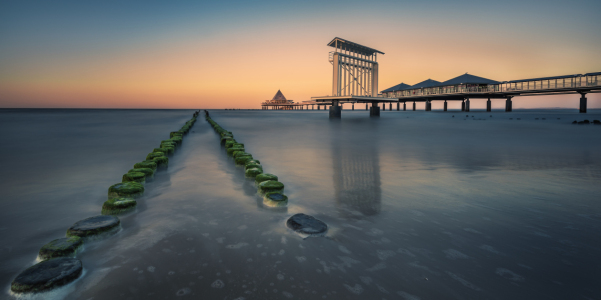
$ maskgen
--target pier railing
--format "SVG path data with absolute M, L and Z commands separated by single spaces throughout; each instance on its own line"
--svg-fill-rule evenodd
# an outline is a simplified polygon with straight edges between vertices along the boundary
M 595 73 L 592 75 L 578 75 L 548 78 L 525 80 L 510 81 L 497 84 L 482 86 L 469 86 L 463 85 L 435 87 L 416 89 L 411 89 L 393 92 L 392 96 L 388 93 L 384 95 L 379 95 L 382 97 L 396 97 L 400 98 L 407 97 L 454 94 L 485 93 L 521 92 L 519 91 L 542 92 L 553 90 L 572 89 L 580 89 L 588 87 L 597 87 L 601 86 L 601 73 Z

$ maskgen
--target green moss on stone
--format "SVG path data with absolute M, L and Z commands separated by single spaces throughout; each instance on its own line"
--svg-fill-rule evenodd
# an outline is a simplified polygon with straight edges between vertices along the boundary
M 260 164 L 260 161 L 256 159 L 254 159 L 252 160 L 247 162 L 247 164 Z
M 159 157 L 155 157 L 154 156 L 153 161 L 157 163 L 158 168 L 163 169 L 168 167 L 168 158 L 165 156 L 161 156 Z
M 226 148 L 230 148 L 236 144 L 237 144 L 236 140 L 232 139 L 230 140 L 229 140 L 225 142 L 225 146 Z
M 153 171 L 157 169 L 157 165 L 155 162 L 151 161 L 144 161 L 142 162 L 141 162 L 134 164 L 134 168 L 149 168 L 153 170 Z
M 175 136 L 183 136 L 183 133 L 179 131 L 173 131 L 175 132 L 170 132 L 170 138 L 173 138 Z
M 136 207 L 137 203 L 133 198 L 113 198 L 105 201 L 102 207 L 102 215 L 109 215 L 118 214 L 130 211 Z
M 124 197 L 137 198 L 142 195 L 144 191 L 144 187 L 142 184 L 135 182 L 121 182 L 123 183 L 118 183 L 111 186 L 108 191 L 108 199 Z
M 153 160 L 153 158 L 157 157 L 166 156 L 166 153 L 162 152 L 152 152 L 147 155 L 146 160 Z
M 258 186 L 260 194 L 264 194 L 270 192 L 278 192 L 283 193 L 284 189 L 284 184 L 278 181 L 272 180 L 262 181 Z
M 170 139 L 169 140 L 165 140 L 161 141 L 160 147 L 162 147 L 166 145 L 168 146 L 172 146 L 177 147 L 177 143 L 174 141 Z
M 84 240 L 77 236 L 73 236 L 71 237 L 67 237 L 54 240 L 44 245 L 39 251 L 39 255 L 40 259 L 45 260 L 52 258 L 59 257 L 73 257 L 82 246 Z
M 67 230 L 67 236 L 78 236 L 83 238 L 97 235 L 108 232 L 116 233 L 112 229 L 117 229 L 120 224 L 120 220 L 116 216 L 102 215 L 97 216 L 88 218 L 77 222 L 73 225 Z
M 145 180 L 146 178 L 146 181 L 152 180 L 154 178 L 154 174 L 155 172 L 153 169 L 149 168 L 136 168 L 129 170 L 128 173 L 135 172 L 140 172 L 145 174 L 146 175 Z
M 30 267 L 22 272 L 15 278 L 11 284 L 11 291 L 17 293 L 35 293 L 45 291 L 65 285 L 77 279 L 81 274 L 83 269 L 81 261 L 77 259 L 68 257 L 59 257 L 43 261 L 35 265 Z
M 262 169 L 260 168 L 250 168 L 245 171 L 245 176 L 249 178 L 254 178 L 258 175 L 263 173 Z
M 262 182 L 271 180 L 274 181 L 278 181 L 278 177 L 275 175 L 267 173 L 262 173 L 264 174 L 257 175 L 255 179 L 255 183 L 259 184 Z
M 272 207 L 282 207 L 287 206 L 288 201 L 288 197 L 285 195 L 279 192 L 269 192 L 264 195 L 263 199 L 263 203 L 265 206 Z
M 227 149 L 227 153 L 228 155 L 232 155 L 234 151 L 244 151 L 244 147 L 234 146 L 236 147 L 232 147 Z
M 176 136 L 170 139 L 170 140 L 174 142 L 178 145 L 180 145 L 182 143 L 183 139 L 183 138 L 179 136 Z
M 257 168 L 262 170 L 263 169 L 261 164 L 259 164 L 252 162 L 255 160 L 249 160 L 245 165 L 245 170 L 251 169 L 253 168 Z
M 239 156 L 234 159 L 236 164 L 239 165 L 245 165 L 246 162 L 253 159 L 251 155 L 242 155 L 244 156 Z
M 125 174 L 124 174 L 122 178 L 122 182 L 135 182 L 144 183 L 145 181 L 145 177 L 146 177 L 145 173 L 139 172 L 129 172 Z
M 232 154 L 232 155 L 234 158 L 240 156 L 250 156 L 248 155 L 252 156 L 251 154 L 244 151 L 234 151 Z

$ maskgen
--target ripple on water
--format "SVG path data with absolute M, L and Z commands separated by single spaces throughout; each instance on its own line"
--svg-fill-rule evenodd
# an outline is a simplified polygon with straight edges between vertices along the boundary
M 225 286 L 224 282 L 218 279 L 219 280 L 214 281 L 211 285 L 211 287 L 216 288 L 223 288 Z
M 364 291 L 363 287 L 361 285 L 357 284 L 353 285 L 355 286 L 346 285 L 348 284 L 343 284 L 345 288 L 351 292 L 351 293 L 359 295 L 360 294 Z
M 191 289 L 187 288 L 183 288 L 179 290 L 176 293 L 177 296 L 182 296 L 187 295 L 191 293 Z

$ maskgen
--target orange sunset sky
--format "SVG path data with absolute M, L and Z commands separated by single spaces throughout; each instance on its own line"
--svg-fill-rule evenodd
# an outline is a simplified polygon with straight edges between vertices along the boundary
M 3 1 L 0 5 L 0 108 L 260 108 L 260 101 L 270 99 L 279 88 L 288 99 L 300 101 L 331 93 L 332 66 L 328 61 L 328 41 L 337 36 L 386 52 L 378 58 L 380 70 L 379 91 L 402 82 L 414 84 L 429 78 L 441 81 L 466 73 L 500 81 L 601 71 L 601 5 L 599 1 L 507 1 L 502 3 L 425 1 L 410 3 L 399 1 L 271 1 L 214 3 L 197 1 L 157 2 L 45 2 Z M 514 108 L 562 107 L 577 108 L 579 95 L 514 98 Z M 601 95 L 589 94 L 589 108 L 601 108 Z M 485 100 L 475 100 L 471 107 L 485 107 Z M 492 108 L 503 107 L 502 100 L 495 100 Z

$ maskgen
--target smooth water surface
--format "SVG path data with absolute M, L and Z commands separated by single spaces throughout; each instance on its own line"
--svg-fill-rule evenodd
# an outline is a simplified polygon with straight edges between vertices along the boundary
M 600 183 L 601 175 L 601 125 L 571 125 L 572 120 L 601 119 L 601 111 L 592 110 L 585 115 L 563 110 L 516 111 L 512 112 L 382 112 L 381 118 L 370 118 L 365 111 L 343 111 L 341 120 L 329 120 L 325 111 L 210 111 L 214 120 L 230 131 L 263 166 L 266 172 L 278 175 L 290 200 L 287 209 L 264 208 L 252 181 L 244 178 L 243 170 L 226 155 L 215 132 L 201 116 L 170 161 L 168 170 L 157 173 L 134 213 L 121 216 L 122 230 L 116 235 L 87 245 L 79 255 L 86 274 L 72 285 L 37 297 L 79 299 L 171 299 L 179 296 L 191 299 L 386 299 L 597 299 L 601 293 Z M 9 282 L 22 270 L 33 264 L 40 246 L 63 235 L 75 221 L 99 214 L 108 188 L 172 132 L 190 118 L 193 111 L 119 110 L 2 110 L 0 116 L 2 198 L 0 216 L 2 251 L 0 273 L 7 299 Z M 304 239 L 284 226 L 287 218 L 300 212 L 314 216 L 330 225 L 327 236 Z

